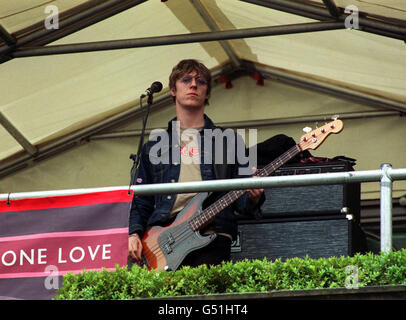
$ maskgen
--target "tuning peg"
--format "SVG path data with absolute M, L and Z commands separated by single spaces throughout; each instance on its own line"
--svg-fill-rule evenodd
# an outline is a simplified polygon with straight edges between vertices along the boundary
M 304 127 L 303 130 L 305 133 L 310 133 L 308 132 L 312 131 L 312 128 L 308 127 Z

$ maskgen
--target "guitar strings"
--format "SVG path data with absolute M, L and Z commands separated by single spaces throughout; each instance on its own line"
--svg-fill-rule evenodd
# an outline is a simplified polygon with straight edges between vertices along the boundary
M 147 249 L 147 250 L 144 254 L 148 261 L 151 255 L 158 257 L 165 256 L 163 251 L 162 246 L 169 245 L 177 246 L 179 242 L 181 242 L 188 237 L 192 235 L 195 230 L 193 230 L 193 226 L 189 223 L 203 218 L 205 210 L 207 212 L 209 208 L 214 207 L 218 209 L 217 201 L 211 205 L 196 216 L 192 218 L 189 221 L 185 221 L 181 227 L 173 233 L 173 241 L 168 239 L 161 243 L 157 242 L 153 247 Z M 294 156 L 301 151 L 301 150 L 297 144 L 277 159 L 258 171 L 257 176 L 267 176 L 285 163 Z M 245 191 L 241 190 L 235 190 L 234 192 L 230 192 L 218 200 L 226 200 L 223 198 L 229 198 L 233 195 L 237 196 L 233 201 L 237 200 Z M 221 204 L 220 206 L 220 211 L 224 209 Z M 268 172 L 272 167 L 272 171 L 268 173 Z M 239 196 L 238 193 L 242 193 Z
M 154 247 L 149 248 L 149 252 L 145 252 L 144 255 L 149 259 L 153 254 L 156 258 L 165 255 L 161 248 L 161 245 L 169 245 L 173 244 L 173 247 L 177 247 L 177 243 L 182 242 L 186 238 L 193 234 L 188 231 L 194 231 L 193 228 L 189 222 L 201 219 L 204 215 L 204 211 L 206 211 L 213 206 L 217 209 L 218 204 L 215 203 L 210 206 L 204 210 L 198 215 L 194 217 L 189 221 L 184 222 L 182 228 L 179 228 L 178 231 L 173 233 L 173 243 L 169 239 L 160 244 L 161 243 L 157 242 Z M 271 168 L 268 167 L 272 167 L 273 171 L 272 172 L 282 165 L 300 151 L 300 148 L 298 151 L 298 146 L 296 146 L 290 150 L 276 160 L 277 167 L 275 169 L 273 162 L 259 171 L 259 176 L 266 175 L 270 175 L 266 172 Z M 237 192 L 231 192 L 222 197 L 220 200 L 224 200 L 226 197 L 230 198 L 232 194 L 238 197 L 234 201 L 242 195 L 237 194 L 245 192 L 241 190 L 237 190 Z M 220 205 L 220 211 L 223 210 L 222 205 Z M 283 162 L 279 162 L 280 159 Z
M 267 176 L 277 169 L 298 153 L 303 150 L 307 149 L 310 143 L 305 140 L 300 142 L 300 144 L 305 143 L 306 148 L 300 148 L 299 145 L 296 145 L 290 149 L 285 153 L 262 169 L 258 171 L 258 176 Z M 204 216 L 204 212 L 213 206 L 218 210 L 216 202 L 211 205 L 189 221 L 184 222 L 182 228 L 176 233 L 174 233 L 173 242 L 168 241 L 161 243 L 164 245 L 176 244 L 173 246 L 176 247 L 177 246 L 176 241 L 183 241 L 186 234 L 186 238 L 194 233 L 189 233 L 190 230 L 195 231 L 189 222 L 197 220 Z M 150 252 L 149 252 L 144 255 L 149 255 L 153 254 L 156 256 L 164 254 L 159 243 L 157 243 L 154 248 L 149 248 Z M 228 193 L 219 200 L 223 200 L 227 197 L 229 198 L 233 195 L 236 196 L 236 199 L 228 199 L 234 201 L 240 197 L 244 191 L 242 190 L 238 190 L 236 191 Z M 268 172 L 271 166 L 273 171 Z M 220 206 L 220 211 L 225 209 Z M 274 164 L 278 165 L 275 168 Z M 239 196 L 238 193 L 242 193 Z M 158 252 L 155 254 L 153 253 Z
M 234 201 L 240 197 L 245 191 L 241 190 L 236 190 L 235 192 L 231 192 L 225 195 L 219 200 L 221 204 L 218 206 L 217 201 L 188 221 L 183 222 L 181 228 L 178 228 L 177 232 L 172 233 L 175 245 L 176 248 L 177 244 L 193 234 L 189 231 L 195 232 L 193 224 L 196 220 L 204 224 L 210 220 L 205 221 L 205 212 L 211 212 L 211 214 L 216 211 L 219 212 L 229 205 L 225 206 L 224 207 L 223 202 Z M 154 247 L 149 248 L 150 252 L 145 253 L 144 256 L 153 254 L 157 251 L 157 254 L 163 254 L 162 250 L 161 245 L 171 245 L 171 240 L 168 240 L 161 243 L 161 244 L 158 241 Z
M 172 233 L 174 242 L 177 246 L 177 242 L 183 241 L 186 235 L 186 238 L 191 235 L 190 231 L 197 231 L 194 228 L 195 221 L 199 221 L 199 219 L 201 223 L 206 223 L 205 218 L 205 212 L 209 212 L 213 215 L 213 212 L 223 210 L 226 206 L 222 205 L 218 205 L 215 202 L 203 211 L 198 215 L 194 217 L 189 221 L 184 222 L 181 228 L 178 228 L 177 232 Z M 171 245 L 171 240 L 168 240 L 161 243 L 157 243 L 154 247 L 149 248 L 150 252 L 145 253 L 144 256 L 153 254 L 156 252 L 161 254 L 161 246 Z M 227 194 L 220 199 L 221 203 L 225 201 L 234 200 L 234 201 L 239 197 L 240 197 L 243 192 L 244 191 L 238 190 L 232 194 Z M 237 193 L 241 193 L 240 195 Z M 232 198 L 235 197 L 235 199 Z

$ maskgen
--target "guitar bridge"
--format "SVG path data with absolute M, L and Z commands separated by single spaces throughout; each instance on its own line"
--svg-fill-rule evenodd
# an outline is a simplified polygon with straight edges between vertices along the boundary
M 175 243 L 175 240 L 172 234 L 170 233 L 169 233 L 162 238 L 164 239 L 160 239 L 162 244 L 161 247 L 164 252 L 164 253 L 169 254 L 172 252 L 173 252 L 173 250 L 171 245 Z
M 163 251 L 167 254 L 171 253 L 173 251 L 171 246 L 169 245 L 171 244 L 165 244 L 162 248 Z
M 171 233 L 169 233 L 167 240 L 168 240 L 168 244 L 172 244 L 176 241 L 175 240 Z

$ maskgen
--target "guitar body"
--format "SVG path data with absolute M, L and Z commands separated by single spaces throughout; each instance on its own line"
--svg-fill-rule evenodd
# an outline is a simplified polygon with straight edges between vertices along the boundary
M 143 257 L 148 269 L 167 270 L 176 270 L 188 254 L 193 251 L 206 246 L 216 238 L 216 234 L 211 234 L 207 236 L 202 236 L 199 231 L 193 231 L 189 223 L 190 219 L 197 216 L 202 210 L 203 204 L 209 194 L 208 192 L 199 193 L 190 200 L 183 210 L 179 212 L 175 220 L 170 224 L 166 226 L 154 226 L 147 230 L 142 240 L 143 250 Z
M 165 226 L 155 226 L 147 230 L 142 240 L 143 250 L 143 260 L 149 269 L 168 270 L 175 271 L 190 252 L 206 246 L 215 239 L 216 234 L 212 234 L 207 236 L 202 236 L 199 231 L 210 223 L 218 213 L 228 206 L 245 193 L 245 190 L 236 190 L 231 191 L 203 210 L 203 204 L 208 197 L 210 193 L 200 193 L 193 197 L 172 223 Z M 339 133 L 343 128 L 343 124 L 341 120 L 335 120 L 302 136 L 299 143 L 294 146 L 272 162 L 257 172 L 256 176 L 261 177 L 269 176 L 273 172 L 301 151 L 309 149 L 316 149 L 327 137 L 330 133 Z

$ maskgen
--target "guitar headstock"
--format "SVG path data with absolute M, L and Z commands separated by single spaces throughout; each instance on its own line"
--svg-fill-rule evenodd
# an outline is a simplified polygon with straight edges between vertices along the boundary
M 315 150 L 321 145 L 328 136 L 332 133 L 336 134 L 342 131 L 344 126 L 343 122 L 337 119 L 320 127 L 312 131 L 307 133 L 301 137 L 299 145 L 302 151 L 309 149 Z

